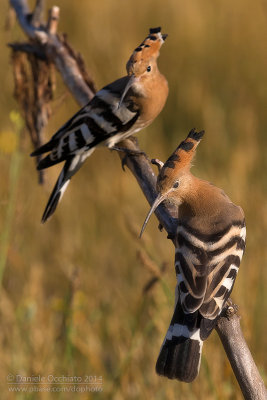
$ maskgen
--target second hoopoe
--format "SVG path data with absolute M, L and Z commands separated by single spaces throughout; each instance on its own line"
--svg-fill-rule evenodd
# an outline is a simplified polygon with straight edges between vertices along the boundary
M 171 201 L 178 208 L 178 220 L 175 238 L 175 266 L 177 281 L 174 313 L 160 352 L 156 366 L 157 373 L 172 379 L 190 382 L 196 378 L 199 370 L 203 342 L 210 335 L 223 308 L 232 290 L 245 247 L 245 240 L 246 232 L 244 214 L 241 208 L 232 203 L 223 191 L 206 181 L 197 178 L 190 173 L 191 164 L 196 148 L 204 133 L 192 130 L 167 161 L 161 167 L 157 180 L 157 186 L 158 196 L 154 202 L 144 223 L 141 235 L 150 217 L 162 201 Z
M 50 197 L 42 218 L 42 222 L 46 221 L 54 212 L 71 178 L 80 168 L 86 159 L 90 156 L 97 146 L 102 145 L 112 148 L 118 143 L 151 124 L 164 107 L 168 94 L 168 84 L 166 79 L 159 71 L 157 65 L 157 59 L 159 55 L 159 51 L 167 36 L 161 33 L 161 28 L 152 28 L 146 38 L 134 51 L 126 65 L 127 75 L 106 86 L 98 92 L 88 104 L 79 111 L 54 134 L 50 141 L 33 152 L 31 156 L 38 156 L 45 153 L 50 153 L 39 162 L 37 169 L 43 169 L 64 161 L 66 161 Z

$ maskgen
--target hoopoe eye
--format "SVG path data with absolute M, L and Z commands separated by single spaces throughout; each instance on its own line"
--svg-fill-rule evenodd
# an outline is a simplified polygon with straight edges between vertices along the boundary
M 179 181 L 177 181 L 173 184 L 173 188 L 178 188 L 179 184 Z
M 148 66 L 147 68 L 147 72 L 150 72 L 151 70 L 151 66 Z

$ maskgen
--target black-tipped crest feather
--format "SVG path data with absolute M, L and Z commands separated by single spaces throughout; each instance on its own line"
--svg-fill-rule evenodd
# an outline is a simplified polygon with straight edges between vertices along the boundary
M 195 128 L 191 130 L 188 135 L 188 138 L 191 138 L 197 141 L 200 141 L 205 133 L 205 131 L 203 130 L 198 132 Z
M 160 33 L 161 31 L 161 27 L 157 27 L 155 28 L 150 28 L 149 33 L 151 34 Z

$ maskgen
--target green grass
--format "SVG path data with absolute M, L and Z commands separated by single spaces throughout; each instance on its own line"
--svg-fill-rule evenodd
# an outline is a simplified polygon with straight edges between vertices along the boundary
M 13 81 L 8 48 L 3 48 L 0 61 L 1 90 L 0 163 L 1 169 L 0 194 L 1 251 L 0 264 L 3 274 L 0 295 L 0 389 L 2 399 L 53 399 L 52 393 L 30 393 L 21 395 L 9 392 L 6 377 L 9 373 L 25 375 L 90 375 L 103 376 L 103 393 L 78 394 L 80 399 L 135 399 L 178 400 L 243 399 L 216 333 L 212 334 L 204 346 L 202 366 L 199 377 L 190 385 L 164 379 L 155 375 L 155 362 L 171 316 L 174 299 L 175 276 L 173 264 L 174 251 L 165 234 L 158 231 L 156 217 L 152 218 L 141 241 L 137 237 L 148 209 L 148 205 L 130 172 L 122 172 L 118 155 L 103 148 L 95 152 L 71 183 L 53 219 L 44 225 L 40 224 L 41 215 L 59 170 L 57 166 L 46 173 L 46 186 L 38 186 L 34 162 L 28 155 L 32 150 L 26 130 L 14 143 L 18 131 L 9 118 L 10 111 L 19 109 L 12 97 Z M 124 74 L 126 62 L 132 50 L 142 41 L 150 27 L 160 25 L 169 36 L 161 51 L 159 66 L 169 81 L 170 95 L 163 112 L 151 126 L 138 135 L 141 146 L 150 156 L 165 160 L 193 126 L 207 131 L 199 148 L 193 173 L 223 188 L 233 201 L 244 208 L 247 224 L 247 246 L 232 298 L 240 307 L 243 331 L 256 362 L 264 378 L 267 374 L 265 320 L 267 309 L 266 282 L 266 248 L 267 216 L 266 201 L 267 55 L 266 51 L 267 11 L 260 0 L 251 3 L 247 0 L 209 2 L 197 0 L 160 2 L 123 0 L 99 2 L 80 1 L 78 6 L 69 0 L 61 0 L 56 3 L 61 7 L 60 31 L 66 31 L 73 47 L 81 52 L 99 88 Z M 56 96 L 52 105 L 54 111 L 46 131 L 47 138 L 79 108 L 69 94 L 62 106 L 58 107 L 60 97 L 66 90 L 58 75 Z M 164 262 L 167 267 L 150 291 L 144 293 L 143 289 L 155 274 L 139 257 L 140 251 L 149 257 L 156 271 L 161 271 Z M 1 43 L 23 38 L 16 23 L 9 31 L 0 30 Z M 74 399 L 73 393 L 56 393 L 58 399 Z M 1 2 L 0 9 L 3 16 L 7 14 L 7 3 Z

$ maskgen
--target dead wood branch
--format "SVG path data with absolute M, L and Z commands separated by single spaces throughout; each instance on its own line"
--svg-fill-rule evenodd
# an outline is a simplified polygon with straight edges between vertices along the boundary
M 237 314 L 237 308 L 230 300 L 222 315 L 218 321 L 216 329 L 222 343 L 227 356 L 229 360 L 244 397 L 247 400 L 263 400 L 267 399 L 267 392 L 263 382 L 243 335 L 240 324 L 240 318 Z

